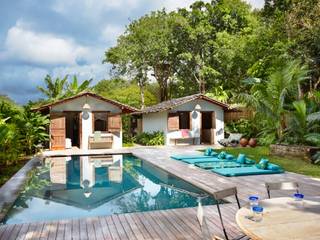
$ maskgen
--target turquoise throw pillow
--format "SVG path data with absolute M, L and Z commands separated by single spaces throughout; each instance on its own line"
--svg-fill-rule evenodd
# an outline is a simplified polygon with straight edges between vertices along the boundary
M 276 165 L 277 164 L 268 163 L 267 168 L 269 170 L 271 170 L 276 171 L 281 169 L 280 166 Z
M 212 148 L 207 148 L 204 153 L 205 156 L 210 156 L 213 150 Z
M 245 154 L 239 154 L 237 158 L 236 162 L 240 164 L 245 164 L 246 158 Z
M 212 151 L 210 155 L 211 156 L 217 156 L 219 154 L 216 152 Z
M 245 160 L 245 164 L 255 164 L 256 162 L 254 160 L 247 158 Z
M 226 152 L 223 151 L 219 153 L 218 158 L 221 159 L 225 159 L 226 157 Z
M 225 159 L 230 160 L 234 160 L 235 159 L 233 155 L 231 154 L 226 154 Z
M 269 161 L 270 160 L 266 159 L 262 158 L 259 163 L 259 164 L 261 167 L 261 169 L 267 169 Z

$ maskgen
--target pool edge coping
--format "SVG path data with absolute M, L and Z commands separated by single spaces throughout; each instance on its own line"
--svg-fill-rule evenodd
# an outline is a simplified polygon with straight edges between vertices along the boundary
M 37 164 L 43 159 L 43 155 L 34 155 L 30 160 L 3 185 L 0 189 L 0 225 L 3 220 L 11 207 L 19 196 L 26 182 L 28 177 L 28 173 L 33 169 L 34 169 Z

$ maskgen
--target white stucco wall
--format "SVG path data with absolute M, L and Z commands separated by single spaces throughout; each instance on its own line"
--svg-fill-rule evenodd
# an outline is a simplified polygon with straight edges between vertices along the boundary
M 82 145 L 82 149 L 88 149 L 88 142 L 89 136 L 93 134 L 92 117 L 92 112 L 99 111 L 107 111 L 111 113 L 120 113 L 123 111 L 119 107 L 110 103 L 94 98 L 90 96 L 87 97 L 83 96 L 84 97 L 77 98 L 73 100 L 67 101 L 58 105 L 52 107 L 51 112 L 75 111 L 81 112 L 82 118 L 81 116 L 82 126 L 82 140 L 81 138 Z M 113 133 L 113 143 L 112 148 L 117 149 L 122 147 L 122 130 L 118 133 Z M 83 104 L 88 103 L 90 107 L 90 111 L 83 111 Z
M 167 111 L 165 111 L 163 112 L 153 113 L 143 114 L 142 119 L 142 131 L 144 132 L 151 133 L 156 131 L 160 131 L 164 132 L 165 137 L 165 141 L 166 143 L 167 127 L 167 115 L 168 117 Z
M 165 141 L 166 145 L 170 145 L 174 144 L 174 141 L 169 139 L 181 137 L 181 131 L 174 131 L 168 132 L 167 123 L 168 112 L 187 111 L 192 112 L 192 129 L 190 133 L 193 137 L 196 137 L 195 143 L 200 144 L 201 112 L 210 111 L 214 111 L 216 118 L 216 130 L 215 143 L 220 140 L 224 138 L 224 112 L 223 108 L 215 104 L 199 99 L 190 102 L 179 106 L 171 110 L 157 113 L 143 114 L 143 131 L 146 132 L 163 131 L 165 135 Z M 201 108 L 197 111 L 196 109 L 197 104 Z M 190 143 L 193 141 L 191 140 L 184 140 Z

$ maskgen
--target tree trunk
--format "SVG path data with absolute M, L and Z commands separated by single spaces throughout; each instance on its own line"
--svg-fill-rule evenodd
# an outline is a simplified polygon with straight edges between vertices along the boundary
M 141 104 L 141 109 L 144 109 L 145 107 L 145 102 L 144 91 L 144 87 L 142 86 L 140 86 L 140 90 Z
M 165 63 L 161 63 L 163 64 L 158 64 L 153 67 L 154 71 L 154 76 L 156 79 L 159 85 L 160 89 L 160 102 L 168 100 L 168 80 L 170 76 L 171 72 L 170 65 Z

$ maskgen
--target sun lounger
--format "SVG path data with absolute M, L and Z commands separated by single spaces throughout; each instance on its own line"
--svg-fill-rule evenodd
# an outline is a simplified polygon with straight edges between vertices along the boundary
M 211 169 L 222 168 L 226 167 L 229 168 L 240 167 L 244 165 L 237 163 L 233 161 L 218 161 L 216 162 L 207 162 L 195 163 L 194 165 L 200 168 L 205 169 Z
M 244 167 L 236 168 L 228 168 L 212 169 L 211 171 L 220 175 L 222 175 L 228 177 L 242 176 L 253 175 L 275 174 L 283 173 L 284 171 L 284 170 L 280 168 L 276 170 L 262 169 L 257 168 L 255 165 L 253 166 Z
M 169 156 L 173 159 L 177 160 L 192 159 L 199 159 L 208 158 L 212 158 L 212 156 L 208 156 L 197 154 L 199 155 L 175 155 Z
M 180 161 L 191 164 L 201 163 L 218 162 L 235 162 L 235 160 L 233 159 L 221 159 L 216 157 L 213 157 L 209 158 L 204 158 L 188 159 L 184 159 L 180 160 Z

